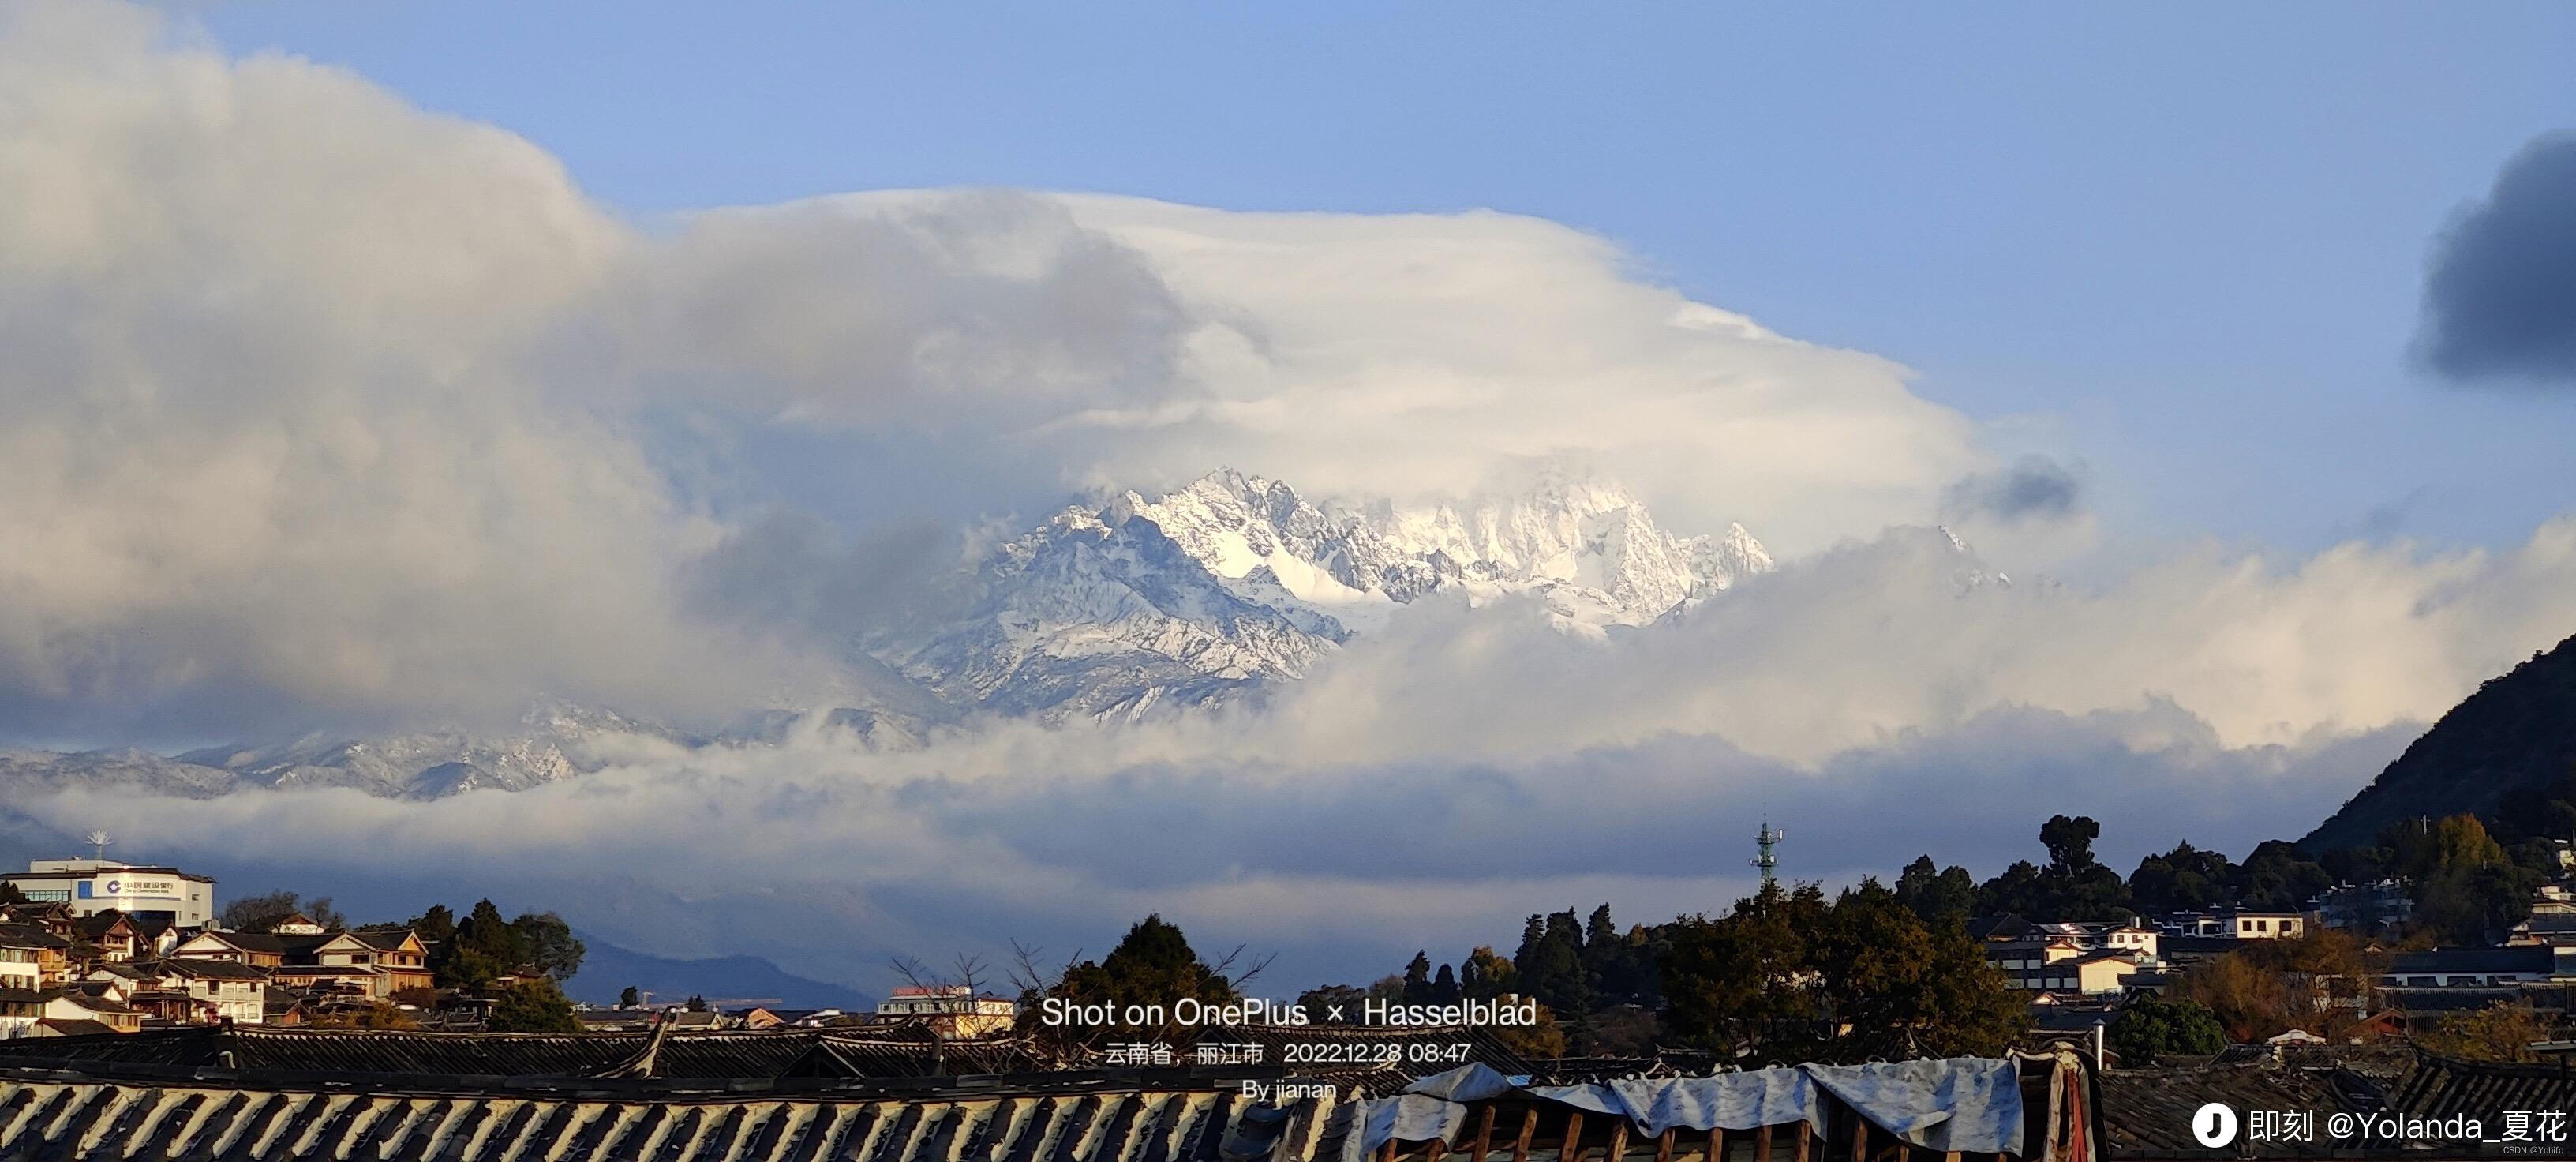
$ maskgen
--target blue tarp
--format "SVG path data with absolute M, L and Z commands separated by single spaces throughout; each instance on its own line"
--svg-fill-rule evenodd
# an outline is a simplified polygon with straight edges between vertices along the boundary
M 1468 1122 L 1465 1103 L 1522 1092 L 1596 1113 L 1626 1117 L 1644 1136 L 1659 1136 L 1669 1129 L 1736 1131 L 1803 1120 L 1825 1134 L 1825 1117 L 1819 1087 L 1855 1108 L 1876 1127 L 1933 1151 L 2021 1153 L 2023 1116 L 2017 1066 L 2005 1059 L 1956 1058 L 1847 1066 L 1806 1065 L 1699 1077 L 1619 1079 L 1608 1083 L 1534 1087 L 1478 1063 L 1421 1078 L 1396 1098 L 1349 1102 L 1342 1162 L 1362 1162 L 1391 1137 L 1406 1141 L 1440 1140 L 1453 1144 Z
M 1858 1110 L 1874 1124 L 1925 1149 L 1942 1152 L 2021 1152 L 2023 1117 L 2017 1065 L 2009 1060 L 1955 1058 L 1846 1066 L 1806 1065 L 1799 1067 L 1833 1095 Z

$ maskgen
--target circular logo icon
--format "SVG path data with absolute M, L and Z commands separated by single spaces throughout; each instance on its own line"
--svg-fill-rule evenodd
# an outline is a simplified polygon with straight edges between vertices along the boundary
M 2192 1130 L 2195 1137 L 2204 1147 L 2214 1148 L 2226 1146 L 2235 1138 L 2238 1128 L 2238 1117 L 2231 1107 L 2218 1103 L 2210 1103 L 2202 1106 L 2195 1113 L 2192 1122 Z
M 121 881 L 111 880 L 105 885 L 105 889 L 108 894 L 119 894 L 121 887 Z

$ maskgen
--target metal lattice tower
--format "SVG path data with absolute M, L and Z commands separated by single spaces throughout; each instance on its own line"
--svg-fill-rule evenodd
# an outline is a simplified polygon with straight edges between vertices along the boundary
M 1774 880 L 1778 861 L 1774 848 L 1785 839 L 1785 833 L 1772 827 L 1766 817 L 1757 836 L 1759 855 L 1750 863 L 1760 870 L 1763 883 L 1769 886 Z

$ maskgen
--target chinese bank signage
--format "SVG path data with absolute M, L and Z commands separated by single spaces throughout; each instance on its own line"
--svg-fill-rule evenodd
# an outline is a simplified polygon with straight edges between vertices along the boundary
M 180 881 L 168 877 L 104 875 L 78 885 L 78 896 L 84 899 L 144 899 L 175 900 L 183 898 Z

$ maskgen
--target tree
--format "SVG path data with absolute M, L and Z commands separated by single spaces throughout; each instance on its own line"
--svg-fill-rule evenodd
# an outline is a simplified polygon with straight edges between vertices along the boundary
M 1044 1035 L 1083 1040 L 1097 1032 L 1156 1035 L 1178 1042 L 1190 1041 L 1195 1028 L 1175 1020 L 1174 1005 L 1183 998 L 1218 1004 L 1240 999 L 1239 986 L 1257 975 L 1268 962 L 1264 957 L 1238 973 L 1231 971 L 1242 951 L 1241 947 L 1213 962 L 1201 958 L 1178 927 L 1153 914 L 1135 924 L 1105 959 L 1066 964 L 1052 982 L 1022 979 L 1024 1000 L 1052 997 L 1083 1005 L 1107 1004 L 1122 1013 L 1133 1005 L 1159 1005 L 1167 1020 L 1161 1026 L 1116 1024 L 1094 1029 L 1048 1028 L 1035 1023 L 1036 1004 L 1023 1004 L 1024 1028 L 1038 1030 Z M 1023 953 L 1024 977 L 1034 956 Z
M 1977 890 L 1977 910 L 1982 914 L 2015 913 L 2040 922 L 2103 922 L 2129 919 L 2133 915 L 2128 884 L 2094 856 L 2091 843 L 2100 836 L 2100 824 L 2089 817 L 2054 815 L 2040 828 L 2040 838 L 2050 857 L 2044 868 L 2020 860 Z
M 378 1000 L 364 1008 L 347 1009 L 322 1015 L 310 1023 L 318 1028 L 411 1030 L 419 1028 L 419 1023 L 410 1013 L 393 1003 Z
M 641 1003 L 639 990 L 636 986 L 628 985 L 621 990 L 617 1003 L 617 1009 L 632 1009 L 640 1007 Z
M 1502 957 L 1490 946 L 1477 946 L 1460 966 L 1460 983 L 1462 994 L 1471 998 L 1488 999 L 1517 992 L 1517 973 L 1512 961 Z
M 684 1004 L 685 1011 L 696 1012 L 703 1012 L 708 1011 L 708 1003 L 702 995 L 692 993 Z
M 1531 918 L 1524 931 L 1524 945 L 1511 960 L 1517 967 L 1522 991 L 1558 1013 L 1577 1017 L 1592 1010 L 1593 992 L 1583 958 L 1583 932 L 1572 909 Z
M 2287 988 L 2279 974 L 2257 967 L 2242 953 L 2232 952 L 2199 965 L 2186 978 L 2188 995 L 2211 1012 L 2231 1041 L 2250 1042 L 2276 1035 L 2288 1029 L 2290 1012 Z
M 1590 915 L 1585 926 L 1584 947 L 1588 950 L 1607 948 L 1618 938 L 1618 931 L 1612 916 L 1610 905 L 1605 902 L 1597 907 Z
M 2445 944 L 2480 944 L 2491 934 L 2509 928 L 2528 915 L 2530 896 L 2544 877 L 2539 871 L 2517 864 L 2474 815 L 2458 814 L 2420 826 L 2396 825 L 2383 832 L 2382 839 L 2392 847 L 2398 869 L 2412 880 L 2415 926 Z
M 435 946 L 451 941 L 456 933 L 456 925 L 452 911 L 443 905 L 433 905 L 422 914 L 409 920 L 406 925 L 425 943 Z
M 478 901 L 464 922 L 456 926 L 452 937 L 441 945 L 434 971 L 440 985 L 477 991 L 497 980 L 518 972 L 528 961 L 527 949 L 518 930 L 502 918 L 497 907 L 488 898 Z
M 495 1002 L 487 1028 L 495 1032 L 565 1033 L 582 1031 L 582 1026 L 574 1016 L 572 1006 L 557 984 L 551 980 L 541 979 L 520 983 L 504 990 Z
M 2238 901 L 2246 908 L 2261 911 L 2289 912 L 2305 910 L 2311 898 L 2333 886 L 2334 878 L 2289 841 L 2272 840 L 2255 847 L 2238 870 L 2235 886 Z
M 1977 914 L 1989 916 L 2010 913 L 2034 919 L 2050 906 L 2044 895 L 2039 868 L 2025 859 L 2010 865 L 2001 873 L 1978 887 L 1976 908 Z
M 2385 973 L 2387 954 L 2341 930 L 2312 927 L 2296 938 L 2246 941 L 2236 950 L 2199 966 L 2185 979 L 2189 995 L 2207 1007 L 2232 1039 L 2242 1042 L 2262 1040 L 2294 1028 L 2339 1040 L 2362 1018 L 2372 985 Z
M 1674 923 L 1662 961 L 1667 1020 L 1678 1036 L 1723 1052 L 1766 1060 L 1859 1061 L 1878 1058 L 1999 1053 L 2020 1032 L 2025 1009 L 1959 926 L 1929 926 L 1873 879 L 1828 902 L 1812 883 L 1788 891 L 1772 883 L 1721 918 L 1686 917 Z
M 327 931 L 343 931 L 347 926 L 345 917 L 334 908 L 330 897 L 319 897 L 303 901 L 296 892 L 282 890 L 261 895 L 238 898 L 228 903 L 219 914 L 218 923 L 226 929 L 243 932 L 264 933 L 273 931 L 278 925 L 299 914 L 321 926 Z
M 1489 1030 L 1496 1040 L 1517 1056 L 1534 1061 L 1562 1057 L 1567 1053 L 1568 1041 L 1562 1025 L 1551 1010 L 1540 1005 L 1535 1025 L 1495 1026 Z
M 2230 900 L 2237 869 L 2222 853 L 2198 849 L 2184 841 L 2167 853 L 2146 855 L 2128 880 L 2134 907 L 2143 914 L 2158 915 L 2180 911 L 2206 911 L 2225 905 Z
M 2227 1045 L 2225 1032 L 2216 1016 L 2204 1005 L 2189 999 L 2164 1000 L 2149 996 L 2131 1001 L 2105 1030 L 2106 1046 L 2119 1057 L 2123 1066 L 2133 1068 L 2157 1064 L 2161 1060 L 2177 1055 L 2194 1056 L 2215 1054 Z
M 1967 869 L 1955 865 L 1939 870 L 1930 856 L 1926 854 L 1905 866 L 1894 890 L 1899 901 L 1928 923 L 1948 917 L 1973 915 L 1977 908 L 1977 888 Z
M 2532 1044 L 2553 1039 L 2549 1025 L 2530 1007 L 2500 1000 L 2479 1010 L 2448 1013 L 2418 1042 L 2424 1049 L 2447 1056 L 2481 1061 L 2526 1062 L 2537 1060 Z
M 270 932 L 279 922 L 296 913 L 299 898 L 296 892 L 280 890 L 260 895 L 240 897 L 227 902 L 218 914 L 217 923 L 227 930 L 257 933 Z
M 1431 1003 L 1432 997 L 1431 967 L 1426 950 L 1419 950 L 1403 971 L 1404 990 L 1403 995 L 1405 1003 L 1415 1005 Z
M 2128 919 L 2133 914 L 2127 883 L 2095 857 L 2091 846 L 2100 834 L 2100 824 L 2089 817 L 2060 815 L 2053 816 L 2041 829 L 2040 836 L 2051 857 L 2048 865 L 2041 870 L 2041 884 L 2046 905 L 2035 919 L 2062 921 L 2096 922 Z
M 510 923 L 510 929 L 521 954 L 528 965 L 559 982 L 576 975 L 586 952 L 586 946 L 574 936 L 567 923 L 553 912 L 522 914 Z
M 1356 1024 L 1360 1022 L 1368 994 L 1357 987 L 1346 985 L 1325 985 L 1300 994 L 1297 1003 L 1312 1022 L 1319 1024 Z
M 1451 965 L 1444 963 L 1439 965 L 1430 987 L 1431 1004 L 1448 1005 L 1457 1003 L 1462 997 L 1460 986 Z

